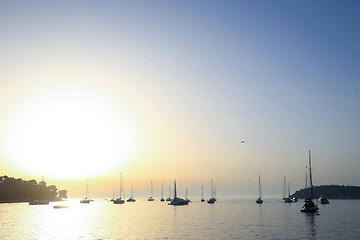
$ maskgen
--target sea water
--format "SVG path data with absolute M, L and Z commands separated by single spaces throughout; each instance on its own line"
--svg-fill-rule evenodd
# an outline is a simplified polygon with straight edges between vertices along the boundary
M 360 200 L 330 200 L 330 205 L 319 205 L 319 215 L 300 213 L 302 202 L 289 204 L 281 203 L 280 199 L 264 200 L 263 205 L 256 204 L 255 200 L 235 199 L 220 199 L 214 204 L 201 203 L 200 200 L 195 200 L 187 206 L 171 206 L 166 202 L 160 202 L 158 198 L 153 202 L 149 202 L 144 199 L 138 199 L 133 203 L 127 203 L 119 205 L 102 199 L 97 199 L 89 204 L 81 204 L 77 198 L 60 204 L 70 206 L 63 209 L 54 209 L 53 206 L 60 203 L 51 203 L 47 205 L 29 205 L 25 203 L 0 204 L 0 240 L 27 239 L 138 239 L 331 239 L 360 239 Z

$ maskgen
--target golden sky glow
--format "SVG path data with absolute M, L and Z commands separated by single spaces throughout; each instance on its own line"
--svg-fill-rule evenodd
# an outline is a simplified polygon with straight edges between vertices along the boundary
M 304 187 L 308 150 L 312 150 L 315 184 L 359 185 L 360 153 L 359 69 L 358 64 L 360 34 L 357 8 L 343 5 L 335 8 L 321 2 L 311 3 L 318 6 L 310 9 L 307 4 L 277 4 L 253 1 L 208 2 L 196 1 L 175 2 L 171 1 L 110 1 L 105 4 L 100 1 L 12 2 L 0 2 L 0 147 L 0 174 L 38 180 L 44 175 L 47 182 L 69 190 L 70 196 L 83 196 L 85 179 L 89 179 L 91 193 L 98 196 L 111 195 L 113 186 L 118 184 L 121 171 L 128 187 L 132 181 L 139 194 L 149 195 L 150 179 L 154 180 L 154 192 L 158 191 L 162 181 L 166 186 L 177 177 L 180 190 L 188 185 L 190 196 L 215 178 L 219 194 L 238 195 L 257 195 L 258 174 L 261 174 L 263 194 L 281 195 L 283 176 L 286 175 L 294 190 Z

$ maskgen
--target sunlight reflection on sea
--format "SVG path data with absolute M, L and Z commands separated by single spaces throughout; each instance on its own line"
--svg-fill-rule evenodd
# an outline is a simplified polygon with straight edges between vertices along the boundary
M 117 205 L 102 199 L 97 199 L 89 204 L 80 204 L 79 199 L 73 199 L 65 202 L 46 205 L 31 206 L 26 203 L 0 204 L 1 227 L 0 239 L 112 239 L 351 239 L 355 239 L 360 235 L 360 231 L 357 226 L 360 222 L 360 201 L 352 200 L 332 200 L 328 206 L 320 205 L 320 215 L 308 215 L 300 212 L 301 202 L 293 204 L 284 204 L 277 200 L 265 200 L 263 205 L 258 205 L 252 200 L 227 199 L 221 200 L 212 205 L 195 201 L 186 206 L 170 206 L 165 202 L 148 202 L 144 199 L 139 199 L 134 203 L 126 203 L 122 205 Z M 53 206 L 58 204 L 70 206 L 63 209 L 54 209 Z

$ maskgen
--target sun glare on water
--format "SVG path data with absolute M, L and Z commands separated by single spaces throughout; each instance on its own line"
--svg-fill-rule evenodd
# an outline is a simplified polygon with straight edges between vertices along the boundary
M 19 166 L 29 172 L 40 175 L 44 175 L 59 178 L 80 178 L 100 175 L 121 164 L 128 158 L 132 151 L 133 145 L 131 128 L 113 106 L 109 106 L 103 101 L 93 98 L 68 94 L 57 96 L 48 96 L 23 107 L 13 116 L 6 129 L 5 149 L 7 156 Z

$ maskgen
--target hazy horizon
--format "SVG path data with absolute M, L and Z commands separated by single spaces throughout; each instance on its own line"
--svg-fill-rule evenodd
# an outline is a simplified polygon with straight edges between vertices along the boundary
M 291 193 L 305 187 L 305 167 L 308 163 L 308 151 L 311 149 L 314 185 L 359 185 L 360 153 L 360 54 L 359 1 L 304 1 L 300 2 L 278 1 L 201 1 L 63 1 L 59 2 L 27 1 L 0 1 L 0 8 L 0 111 L 0 175 L 39 181 L 43 175 L 47 183 L 69 191 L 69 197 L 82 197 L 85 191 L 85 181 L 89 178 L 89 189 L 93 197 L 112 197 L 113 187 L 117 190 L 121 171 L 127 195 L 133 182 L 135 196 L 146 196 L 150 194 L 150 180 L 154 181 L 154 193 L 159 196 L 164 181 L 164 195 L 168 196 L 168 186 L 176 177 L 181 192 L 188 186 L 190 197 L 200 195 L 202 183 L 208 195 L 211 177 L 216 181 L 217 196 L 258 196 L 258 176 L 261 174 L 263 197 L 281 197 L 284 175 L 290 184 Z

